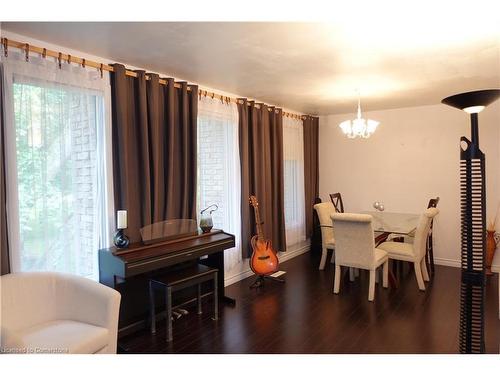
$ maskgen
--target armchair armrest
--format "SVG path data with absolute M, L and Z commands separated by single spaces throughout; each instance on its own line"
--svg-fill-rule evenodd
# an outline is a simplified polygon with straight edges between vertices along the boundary
M 118 313 L 119 305 L 121 297 L 119 293 L 115 290 L 99 283 L 88 279 L 67 274 L 63 274 L 57 282 L 57 301 L 60 311 L 58 315 L 62 319 L 68 319 L 75 320 L 103 327 L 107 327 L 111 318 L 110 314 Z
M 60 307 L 60 319 L 65 319 L 74 320 L 106 328 L 110 331 L 110 352 L 116 352 L 116 343 L 118 327 L 119 310 L 121 295 L 116 290 L 91 280 L 71 275 L 64 275 L 58 281 L 57 302 Z

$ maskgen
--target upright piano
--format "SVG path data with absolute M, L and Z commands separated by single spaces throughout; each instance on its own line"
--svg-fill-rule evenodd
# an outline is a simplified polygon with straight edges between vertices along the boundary
M 119 331 L 120 336 L 145 327 L 148 309 L 148 280 L 152 276 L 167 272 L 193 262 L 199 262 L 218 269 L 219 297 L 223 302 L 234 306 L 235 301 L 224 294 L 224 250 L 235 247 L 235 239 L 234 235 L 218 230 L 213 230 L 209 233 L 191 235 L 170 240 L 151 243 L 138 242 L 131 244 L 127 249 L 118 249 L 114 247 L 99 250 L 99 276 L 100 282 L 119 291 L 123 297 L 120 308 Z

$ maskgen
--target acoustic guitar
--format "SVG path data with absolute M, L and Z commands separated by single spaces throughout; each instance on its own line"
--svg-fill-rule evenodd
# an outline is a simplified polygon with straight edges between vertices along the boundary
M 257 198 L 254 196 L 250 196 L 249 201 L 254 210 L 257 234 L 251 238 L 251 244 L 253 251 L 250 261 L 250 267 L 254 273 L 260 276 L 270 275 L 278 270 L 279 262 L 276 253 L 273 249 L 270 240 L 266 240 L 263 233 L 261 220 L 259 210 L 259 204 Z

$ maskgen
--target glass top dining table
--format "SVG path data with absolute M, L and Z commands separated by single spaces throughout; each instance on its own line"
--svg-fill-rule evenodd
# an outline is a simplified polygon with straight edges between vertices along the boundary
M 407 235 L 413 232 L 417 227 L 420 215 L 416 214 L 402 213 L 379 211 L 363 211 L 359 213 L 372 215 L 373 219 L 372 224 L 375 232 L 381 232 Z

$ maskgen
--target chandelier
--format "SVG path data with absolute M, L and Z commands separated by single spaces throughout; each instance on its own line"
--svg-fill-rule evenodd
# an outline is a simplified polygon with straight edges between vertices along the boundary
M 339 126 L 342 130 L 345 135 L 349 138 L 369 138 L 375 131 L 380 122 L 373 120 L 361 118 L 361 112 L 360 99 L 358 95 L 358 103 L 357 118 L 353 120 L 346 120 L 339 124 Z

